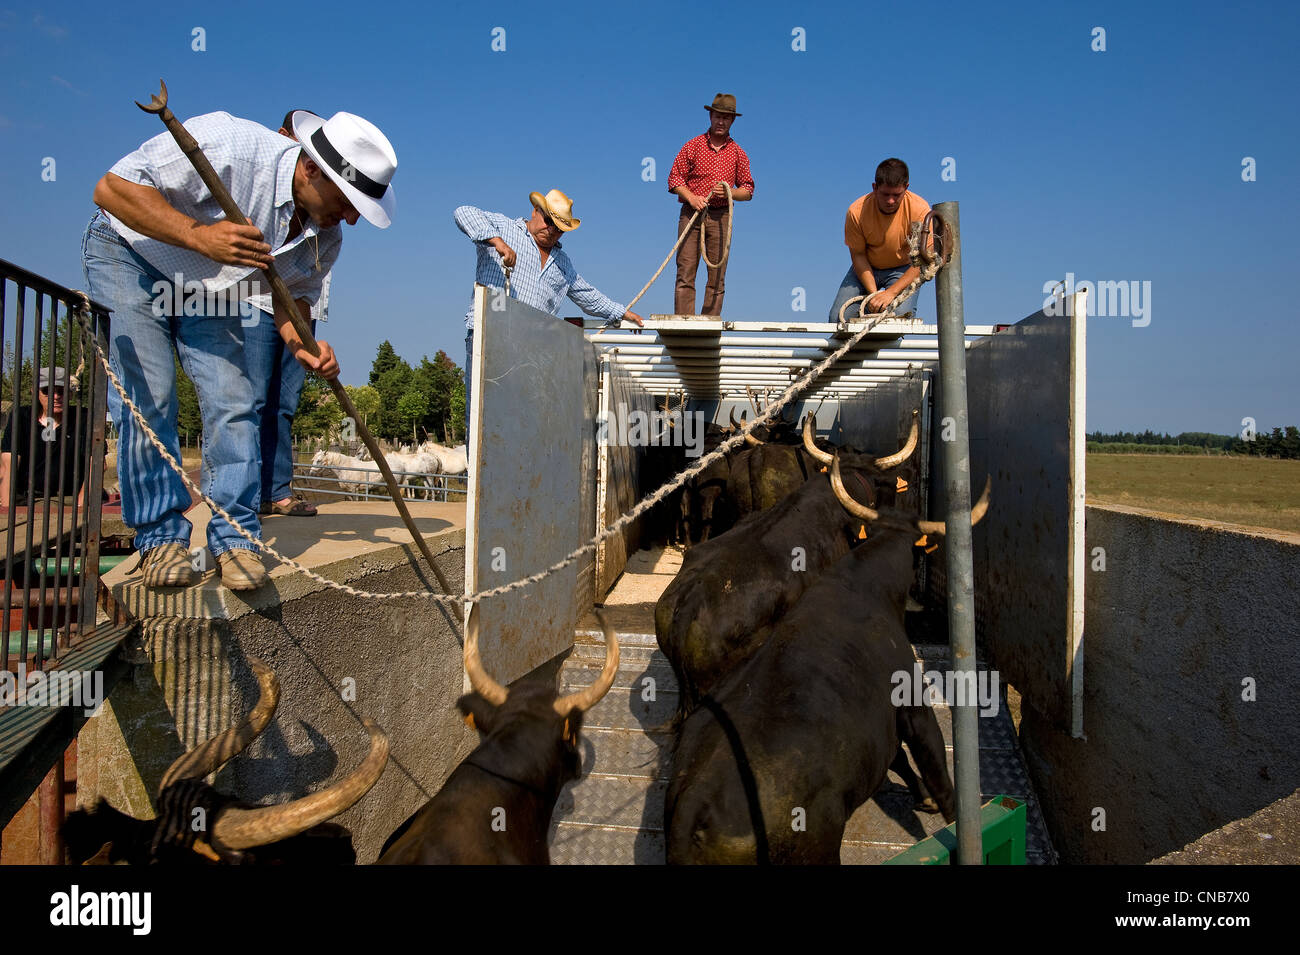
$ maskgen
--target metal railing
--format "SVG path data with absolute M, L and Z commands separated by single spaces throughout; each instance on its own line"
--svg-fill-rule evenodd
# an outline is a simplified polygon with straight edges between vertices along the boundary
M 0 644 L 0 669 L 39 668 L 69 647 L 74 634 L 92 629 L 96 616 L 105 453 L 106 379 L 85 336 L 92 333 L 106 351 L 108 346 L 109 315 L 103 306 L 92 303 L 84 328 L 75 311 L 82 307 L 81 295 L 0 259 L 0 336 L 4 344 L 0 359 L 0 425 L 4 435 L 0 474 L 0 521 L 4 552 L 3 597 L 4 640 Z M 59 368 L 65 381 L 61 417 L 52 390 L 57 386 Z M 40 388 L 42 371 L 47 376 L 47 389 Z
M 391 500 L 382 476 L 377 467 L 367 468 L 328 465 L 314 466 L 309 463 L 296 463 L 293 468 L 294 488 L 315 495 L 348 500 Z M 468 476 L 406 471 L 391 469 L 404 500 L 445 502 L 463 500 L 468 492 Z M 364 480 L 355 480 L 355 474 L 364 474 Z M 350 477 L 339 477 L 339 470 L 348 473 Z

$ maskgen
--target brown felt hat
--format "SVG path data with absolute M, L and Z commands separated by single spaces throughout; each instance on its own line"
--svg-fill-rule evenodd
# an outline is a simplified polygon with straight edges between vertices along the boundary
M 729 94 L 717 93 L 711 106 L 705 106 L 706 110 L 714 111 L 739 117 L 743 114 L 736 111 L 736 99 L 734 95 Z

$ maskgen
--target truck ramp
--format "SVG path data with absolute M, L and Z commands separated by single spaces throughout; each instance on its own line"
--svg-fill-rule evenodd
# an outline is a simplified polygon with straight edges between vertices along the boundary
M 551 859 L 554 864 L 664 864 L 663 808 L 673 739 L 669 725 L 678 703 L 678 687 L 669 663 L 656 645 L 653 617 L 654 605 L 682 563 L 679 550 L 658 548 L 633 554 L 624 573 L 606 599 L 603 614 L 620 638 L 620 666 L 611 690 L 585 717 L 582 734 L 583 776 L 562 790 L 552 820 L 550 835 Z M 916 812 L 904 783 L 891 772 L 879 791 L 853 814 L 846 828 L 839 859 L 845 864 L 879 864 L 945 826 L 942 816 Z M 1000 793 L 1025 801 L 1028 811 L 1027 856 L 1029 864 L 1053 864 L 1055 859 L 1038 802 L 1026 774 L 1003 691 L 996 714 L 979 718 L 982 802 Z M 561 671 L 561 692 L 571 692 L 594 682 L 604 662 L 604 636 L 593 614 L 579 622 L 574 648 Z M 947 645 L 914 645 L 918 660 L 927 671 L 949 669 Z M 934 710 L 945 740 L 950 773 L 952 769 L 952 721 L 949 707 L 937 704 Z

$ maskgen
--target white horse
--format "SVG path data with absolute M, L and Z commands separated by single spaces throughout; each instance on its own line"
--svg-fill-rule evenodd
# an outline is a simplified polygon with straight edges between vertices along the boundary
M 466 450 L 464 445 L 453 448 L 440 445 L 432 441 L 427 441 L 420 446 L 420 451 L 436 456 L 439 461 L 442 473 L 453 475 L 467 474 L 468 464 Z
M 378 476 L 372 462 L 335 452 L 321 450 L 316 453 L 312 460 L 313 473 L 319 475 L 331 470 L 339 482 L 339 489 L 358 500 L 364 488 L 367 493 Z
M 393 471 L 408 472 L 402 476 L 398 476 L 398 484 L 410 484 L 422 479 L 426 487 L 425 499 L 433 499 L 433 477 L 440 472 L 440 463 L 436 456 L 420 451 L 415 452 L 390 452 L 385 455 L 385 459 Z M 419 493 L 412 491 L 413 498 Z

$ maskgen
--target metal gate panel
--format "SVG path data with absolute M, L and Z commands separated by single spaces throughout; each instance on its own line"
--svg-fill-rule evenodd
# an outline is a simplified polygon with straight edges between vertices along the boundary
M 923 383 L 919 372 L 915 377 L 899 379 L 895 382 L 882 383 L 858 396 L 843 399 L 841 403 L 841 426 L 845 443 L 876 454 L 891 454 L 898 450 L 910 431 L 913 410 L 921 410 L 923 397 Z
M 470 427 L 472 456 L 467 509 L 466 580 L 471 592 L 496 587 L 541 570 L 565 557 L 582 542 L 581 492 L 584 434 L 591 420 L 584 418 L 584 339 L 578 328 L 482 286 L 476 286 Z M 513 681 L 571 646 L 578 613 L 575 595 L 578 571 L 576 563 L 529 586 L 483 601 L 480 620 L 482 658 L 488 671 L 503 684 Z
M 991 508 L 974 535 L 974 567 L 982 638 L 1004 680 L 1014 685 L 1036 709 L 1060 729 L 1082 736 L 1083 551 L 1085 312 L 1078 307 L 1075 318 L 1038 313 L 969 347 L 968 370 L 972 499 L 981 494 L 986 474 L 992 477 Z M 936 452 L 931 514 L 944 514 L 944 480 Z M 934 440 L 942 440 L 943 422 L 934 421 Z
M 644 486 L 642 464 L 647 449 L 619 443 L 619 421 L 626 422 L 630 414 L 637 412 L 649 417 L 660 403 L 628 373 L 606 357 L 602 368 L 600 416 L 597 429 L 600 459 L 597 514 L 598 527 L 602 531 L 637 504 L 641 498 L 658 488 Z M 629 555 L 639 549 L 644 523 L 643 519 L 634 522 L 621 533 L 604 539 L 598 547 L 595 594 L 597 602 L 602 601 L 626 566 Z M 605 421 L 605 429 L 599 428 L 599 421 Z

